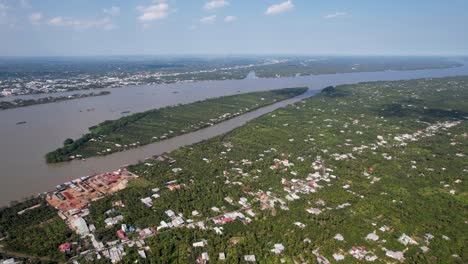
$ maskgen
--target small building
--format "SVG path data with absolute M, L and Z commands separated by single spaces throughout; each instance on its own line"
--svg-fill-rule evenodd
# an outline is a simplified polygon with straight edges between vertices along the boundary
M 89 234 L 89 230 L 86 221 L 81 217 L 77 217 L 79 218 L 75 218 L 72 223 L 73 225 L 76 229 L 77 233 L 81 235 L 82 236 L 88 235 Z
M 377 234 L 373 233 L 369 233 L 365 238 L 367 240 L 376 241 L 380 238 L 379 237 Z
M 244 255 L 244 260 L 247 262 L 256 262 L 256 258 L 255 255 Z
M 226 258 L 225 254 L 226 253 L 222 252 L 220 253 L 219 254 L 219 260 L 225 260 Z
M 398 240 L 400 243 L 406 246 L 409 244 L 415 245 L 419 244 L 416 241 L 409 236 L 404 233 L 403 233 Z
M 341 254 L 335 253 L 334 252 L 333 257 L 336 261 L 339 261 L 344 260 L 345 256 Z
M 278 255 L 281 254 L 284 249 L 284 246 L 280 243 L 276 244 L 275 244 L 273 249 L 270 251 Z
M 201 240 L 203 241 L 196 242 L 192 244 L 194 248 L 195 247 L 204 247 L 207 243 L 207 241 L 205 240 Z
M 58 249 L 62 252 L 67 253 L 67 254 L 70 253 L 71 249 L 71 243 L 67 243 L 69 242 L 65 243 L 64 243 L 60 245 Z
M 146 254 L 144 250 L 138 250 L 138 253 L 141 257 L 146 259 Z
M 405 258 L 404 257 L 403 252 L 399 251 L 396 252 L 392 251 L 386 251 L 386 256 L 390 257 L 394 259 L 396 259 L 400 261 L 404 261 Z
M 334 236 L 334 240 L 335 239 L 339 241 L 343 241 L 344 239 L 343 235 L 339 234 L 337 234 Z

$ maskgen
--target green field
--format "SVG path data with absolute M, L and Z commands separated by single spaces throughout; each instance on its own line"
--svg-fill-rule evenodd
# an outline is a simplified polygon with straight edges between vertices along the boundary
M 152 143 L 206 127 L 270 104 L 304 93 L 308 88 L 292 88 L 261 92 L 257 92 L 223 97 L 201 101 L 185 105 L 181 105 L 152 110 L 127 116 L 116 120 L 106 121 L 94 127 L 89 128 L 91 132 L 76 140 L 68 139 L 64 141 L 64 146 L 46 155 L 47 162 L 52 163 L 71 160 L 71 157 L 85 158 L 100 155 L 104 155 Z

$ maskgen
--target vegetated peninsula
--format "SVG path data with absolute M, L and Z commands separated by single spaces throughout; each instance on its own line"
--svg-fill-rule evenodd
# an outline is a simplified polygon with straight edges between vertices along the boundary
M 53 260 L 76 260 L 80 263 L 140 262 L 173 263 L 217 262 L 236 263 L 247 261 L 262 263 L 328 262 L 342 260 L 347 263 L 366 261 L 377 263 L 466 263 L 466 230 L 468 184 L 466 180 L 468 169 L 466 154 L 468 147 L 468 77 L 366 83 L 326 88 L 318 95 L 270 113 L 224 135 L 128 167 L 130 177 L 126 188 L 90 202 L 97 194 L 91 187 L 103 184 L 116 185 L 126 173 L 118 172 L 77 180 L 55 192 L 0 210 L 0 249 Z M 62 199 L 64 205 L 53 209 L 50 203 Z M 81 192 L 76 188 L 86 181 Z M 73 214 L 71 220 L 63 216 Z M 65 223 L 72 223 L 69 230 Z M 64 220 L 57 218 L 56 211 Z
M 52 96 L 36 99 L 18 99 L 11 101 L 0 101 L 0 110 L 10 109 L 15 108 L 27 106 L 57 102 L 76 99 L 83 98 L 98 96 L 108 95 L 112 92 L 106 91 L 103 91 L 96 93 L 93 92 L 91 93 L 77 94 L 79 93 L 66 96 Z
M 273 103 L 299 95 L 305 92 L 308 88 L 288 88 L 284 89 L 261 92 L 256 92 L 210 99 L 185 105 L 181 105 L 152 110 L 127 116 L 116 120 L 106 121 L 96 126 L 89 128 L 91 132 L 76 140 L 70 139 L 64 140 L 64 146 L 46 155 L 47 163 L 53 163 L 108 154 L 152 143 L 206 127 Z

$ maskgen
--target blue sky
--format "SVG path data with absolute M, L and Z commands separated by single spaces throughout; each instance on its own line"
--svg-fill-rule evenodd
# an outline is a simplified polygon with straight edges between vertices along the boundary
M 468 0 L 395 0 L 391 1 L 377 0 L 182 0 L 0 0 L 0 55 L 46 56 L 51 55 L 166 55 L 189 54 L 294 54 L 363 55 L 451 55 L 468 54 Z

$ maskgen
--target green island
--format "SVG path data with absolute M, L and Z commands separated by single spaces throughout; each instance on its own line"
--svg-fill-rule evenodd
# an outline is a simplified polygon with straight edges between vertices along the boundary
M 76 140 L 68 139 L 64 140 L 64 146 L 46 155 L 46 160 L 49 164 L 100 155 L 105 155 L 148 144 L 207 127 L 245 113 L 304 93 L 308 88 L 289 88 L 262 92 L 256 92 L 210 99 L 189 104 L 172 106 L 129 115 L 116 120 L 105 121 L 89 129 L 89 133 Z
M 468 257 L 466 223 L 468 216 L 468 161 L 466 157 L 468 122 L 468 77 L 366 83 L 325 88 L 320 94 L 270 113 L 226 134 L 128 167 L 129 171 L 140 176 L 129 182 L 127 188 L 90 203 L 85 219 L 95 240 L 104 243 L 105 249 L 95 250 L 88 236 L 79 238 L 68 230 L 41 198 L 16 204 L 0 211 L 0 250 L 18 252 L 57 261 L 75 260 L 81 263 L 111 263 L 106 254 L 125 263 L 207 263 L 237 263 L 326 263 L 330 262 L 349 263 L 466 263 Z M 72 247 L 68 254 L 58 252 L 58 245 L 71 241 Z M 40 206 L 19 215 L 20 211 L 36 204 Z
M 106 91 L 102 91 L 97 93 L 91 92 L 93 93 L 74 94 L 66 96 L 50 96 L 42 98 L 36 99 L 18 99 L 11 101 L 0 101 L 0 110 L 3 110 L 15 108 L 29 106 L 33 105 L 50 103 L 63 101 L 83 98 L 99 96 L 108 95 L 112 92 Z

